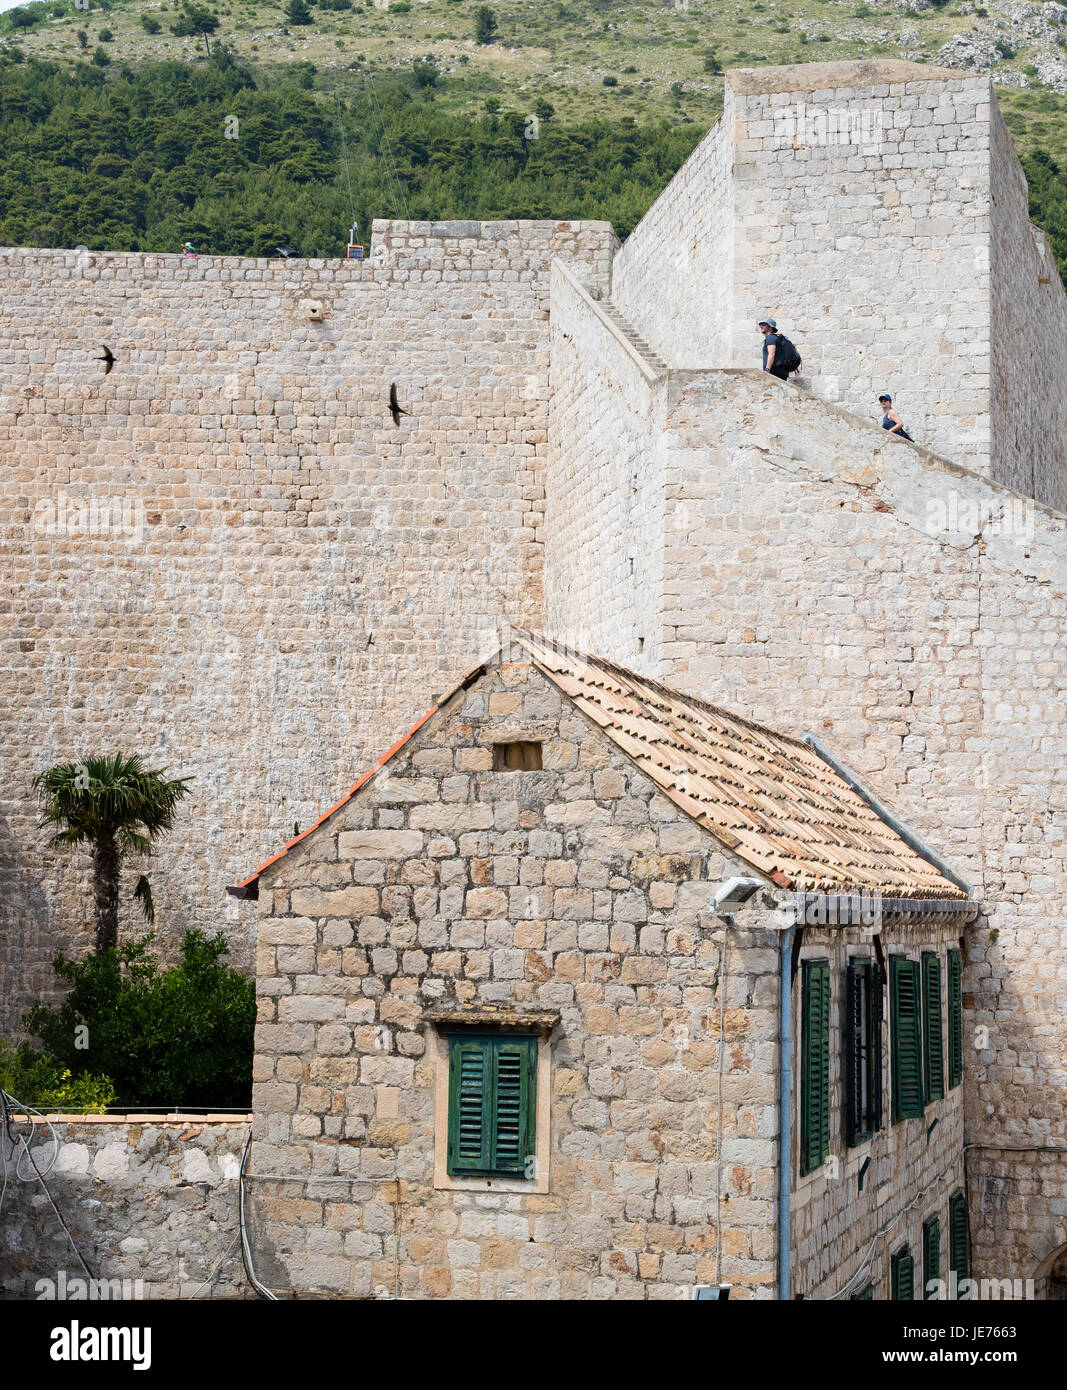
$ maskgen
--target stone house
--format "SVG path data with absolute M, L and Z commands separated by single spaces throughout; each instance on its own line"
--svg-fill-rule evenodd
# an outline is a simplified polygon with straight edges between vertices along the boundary
M 965 890 L 853 779 L 811 746 L 529 633 L 515 632 L 508 651 L 471 671 L 324 816 L 230 893 L 258 899 L 258 995 L 251 1185 L 257 1277 L 285 1294 L 483 1298 L 680 1298 L 705 1285 L 731 1284 L 734 1297 L 911 1296 L 910 1279 L 961 1265 L 967 1245 L 949 1245 L 950 1212 L 963 1213 L 960 929 L 977 910 Z M 780 1039 L 796 1034 L 784 1069 Z

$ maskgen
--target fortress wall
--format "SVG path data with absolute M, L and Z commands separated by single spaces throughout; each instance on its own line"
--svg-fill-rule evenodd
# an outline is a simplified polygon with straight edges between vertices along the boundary
M 375 223 L 373 260 L 362 264 L 6 250 L 0 257 L 0 521 L 11 581 L 0 608 L 0 972 L 4 990 L 0 1026 L 13 1028 L 28 1000 L 50 991 L 54 950 L 87 946 L 86 859 L 45 850 L 30 783 L 34 772 L 56 760 L 120 748 L 196 779 L 175 832 L 156 857 L 153 877 L 161 942 L 169 951 L 186 927 L 226 928 L 237 964 L 250 964 L 253 917 L 223 892 L 319 813 L 431 703 L 434 693 L 472 662 L 503 619 L 539 623 L 548 373 L 548 274 L 554 256 L 580 261 L 583 276 L 605 287 L 615 236 L 605 223 Z M 396 430 L 386 411 L 391 380 L 410 414 Z M 95 360 L 106 342 L 118 360 L 109 376 Z M 322 305 L 323 322 L 309 320 L 310 304 Z M 123 933 L 142 929 L 127 911 Z
M 1067 376 L 1067 296 L 1045 234 L 1029 224 L 1026 180 L 1001 117 L 994 104 L 991 161 L 991 263 L 993 476 L 1005 485 L 1063 511 L 1067 511 L 1067 399 L 1063 391 Z
M 774 315 L 802 353 L 805 378 L 814 393 L 866 418 L 879 414 L 876 397 L 882 389 L 892 393 L 912 435 L 928 447 L 980 472 L 990 470 L 989 373 L 989 180 L 990 94 L 988 78 L 955 75 L 892 80 L 889 71 L 906 65 L 877 63 L 759 71 L 731 75 L 736 88 L 735 225 L 732 348 L 729 364 L 760 366 L 756 319 L 762 312 Z
M 663 381 L 645 368 L 620 333 L 562 267 L 557 267 L 552 284 L 552 358 L 546 515 L 546 631 L 580 650 L 604 653 L 636 669 L 650 669 L 657 658 L 663 551 Z
M 969 1143 L 1067 1146 L 1067 1030 L 1062 1002 L 1067 976 L 1067 934 L 1062 909 L 1067 811 L 1067 671 L 1060 638 L 1067 621 L 1067 524 L 1063 517 L 852 420 L 842 412 L 750 372 L 709 373 L 676 387 L 670 405 L 670 425 L 691 447 L 689 483 L 668 501 L 689 527 L 689 557 L 668 514 L 664 593 L 677 596 L 675 640 L 665 637 L 660 678 L 796 734 L 812 728 L 960 873 L 986 905 L 987 919 L 967 932 L 965 1079 Z M 1067 1153 L 1011 1154 L 1009 1187 L 991 1180 L 971 1193 L 980 1275 L 1031 1278 L 1024 1261 L 1067 1242 Z M 1026 1250 L 1011 1232 L 1025 1198 Z
M 677 173 L 625 243 L 616 258 L 612 273 L 612 298 L 622 313 L 656 352 L 673 366 L 696 367 L 728 364 L 728 333 L 732 318 L 733 163 L 732 95 L 727 85 L 725 113 Z

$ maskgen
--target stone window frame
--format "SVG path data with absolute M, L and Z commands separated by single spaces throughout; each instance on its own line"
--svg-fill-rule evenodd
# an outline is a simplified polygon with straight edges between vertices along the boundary
M 432 1026 L 434 1064 L 434 1155 L 433 1186 L 435 1190 L 504 1193 L 549 1194 L 551 1178 L 551 1090 L 552 1032 L 561 1017 L 556 1010 L 490 1007 L 433 1008 L 424 1012 L 424 1020 Z M 534 1178 L 465 1176 L 451 1175 L 447 1169 L 448 1142 L 450 1037 L 468 1029 L 480 1032 L 519 1032 L 537 1034 L 537 1059 L 535 1089 L 535 1174 Z

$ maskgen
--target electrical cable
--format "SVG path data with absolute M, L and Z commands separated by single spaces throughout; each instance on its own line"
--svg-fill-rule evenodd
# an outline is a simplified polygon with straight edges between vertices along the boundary
M 245 1215 L 245 1178 L 252 1137 L 252 1130 L 250 1125 L 239 1171 L 238 1200 L 239 1210 L 239 1232 L 242 1254 L 242 1259 L 246 1274 L 253 1287 L 260 1296 L 270 1301 L 278 1301 L 277 1296 L 264 1286 L 255 1275 L 251 1249 L 247 1234 Z
M 393 176 L 400 194 L 403 210 L 404 220 L 410 219 L 403 185 L 399 177 L 388 136 L 387 130 L 369 68 L 365 66 L 364 71 L 365 86 L 369 89 L 380 124 L 381 134 L 377 138 L 384 163 L 387 150 Z M 384 150 L 381 146 L 384 137 Z
M 341 105 L 339 95 L 335 87 L 334 93 L 342 151 L 347 189 L 353 228 L 358 228 L 351 182 L 349 160 L 346 139 L 343 126 Z
M 14 1151 L 21 1143 L 22 1151 L 16 1158 L 14 1172 L 16 1180 L 25 1183 L 40 1181 L 53 1211 L 86 1275 L 92 1281 L 95 1277 L 81 1253 L 63 1216 L 56 1204 L 45 1178 L 55 1166 L 60 1148 L 58 1135 L 52 1122 L 38 1110 L 21 1102 L 0 1087 L 0 1153 L 2 1157 L 3 1185 L 0 1189 L 0 1211 L 8 1183 L 8 1160 L 5 1143 L 10 1142 Z M 43 1173 L 39 1167 L 32 1151 L 32 1120 L 30 1137 L 19 1134 L 13 1130 L 12 1105 L 27 1115 L 35 1115 L 48 1126 L 54 1151 Z M 34 1171 L 32 1175 L 22 1173 L 23 1158 L 27 1157 Z
M 205 1280 L 194 1292 L 187 1301 L 192 1301 L 197 1299 L 201 1291 L 210 1285 L 216 1273 L 238 1244 L 241 1238 L 240 1232 L 235 1237 L 228 1248 L 216 1263 Z

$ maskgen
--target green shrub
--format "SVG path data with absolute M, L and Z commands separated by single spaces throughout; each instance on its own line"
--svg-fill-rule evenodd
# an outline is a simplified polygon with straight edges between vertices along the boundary
M 603 77 L 602 82 L 603 86 L 608 87 L 614 87 L 618 85 L 618 78 L 613 75 L 607 75 Z
M 76 962 L 59 955 L 53 964 L 58 976 L 72 988 L 59 1006 L 36 1004 L 25 1017 L 27 1030 L 42 1041 L 45 1050 L 76 1078 L 90 1072 L 108 1075 L 114 1084 L 117 1103 L 125 1106 L 192 1105 L 217 1107 L 245 1106 L 250 1102 L 253 1041 L 256 1010 L 254 982 L 219 960 L 229 950 L 221 933 L 210 939 L 200 930 L 185 934 L 178 964 L 162 971 L 151 948 L 152 935 Z M 79 1036 L 88 1046 L 77 1047 Z
M 111 43 L 114 39 L 114 34 L 109 28 L 105 28 L 100 31 L 99 36 L 102 43 Z
M 114 1085 L 108 1077 L 83 1073 L 75 1077 L 70 1070 L 50 1056 L 36 1052 L 25 1042 L 14 1049 L 0 1039 L 0 1088 L 23 1104 L 41 1110 L 71 1111 L 81 1113 L 103 1113 L 114 1099 Z
M 489 6 L 481 5 L 474 11 L 474 35 L 476 42 L 480 45 L 491 43 L 495 38 L 497 31 L 497 22 L 495 14 Z
M 160 33 L 162 27 L 159 21 L 152 17 L 145 14 L 141 14 L 140 21 L 147 34 L 154 35 Z
M 93 53 L 92 61 L 96 66 L 103 67 L 109 65 L 111 60 L 105 49 L 99 45 Z

